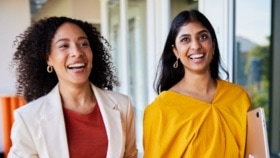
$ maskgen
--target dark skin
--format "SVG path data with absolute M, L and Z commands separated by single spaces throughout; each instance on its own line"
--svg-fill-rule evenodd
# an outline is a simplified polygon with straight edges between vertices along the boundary
M 47 66 L 51 63 L 47 63 L 52 53 L 53 39 L 59 27 L 66 23 L 76 24 L 84 33 L 86 37 L 88 41 L 88 45 L 91 50 L 92 58 L 91 62 L 87 62 L 87 65 L 91 65 L 93 67 L 86 74 L 81 82 L 87 81 L 102 89 L 112 90 L 114 86 L 118 86 L 119 84 L 117 78 L 114 74 L 114 67 L 111 61 L 111 56 L 109 52 L 110 48 L 109 44 L 91 24 L 80 20 L 73 19 L 66 17 L 47 17 L 49 18 L 42 19 L 34 23 L 23 33 L 18 36 L 15 42 L 16 52 L 14 53 L 12 66 L 15 68 L 17 80 L 16 85 L 18 95 L 23 95 L 26 101 L 29 102 L 47 94 L 51 91 L 58 82 L 62 81 L 62 76 L 67 76 L 57 72 L 59 67 L 65 67 L 65 65 L 56 67 L 54 71 L 50 73 L 47 72 Z
M 207 29 L 197 22 L 191 22 L 186 25 L 181 26 L 180 30 L 176 38 L 175 45 L 177 46 L 173 46 L 173 51 L 175 55 L 183 64 L 185 73 L 183 78 L 179 82 L 173 86 L 170 90 L 183 94 L 208 103 L 212 103 L 216 90 L 217 85 L 216 81 L 211 77 L 210 70 L 210 64 L 213 58 L 213 53 L 215 48 L 210 34 Z
M 59 83 L 59 89 L 62 101 L 64 107 L 81 114 L 87 114 L 91 112 L 94 108 L 96 104 L 96 100 L 90 86 L 90 83 L 88 79 L 92 68 L 92 64 L 93 54 L 91 49 L 86 35 L 83 30 L 74 24 L 68 23 L 64 23 L 57 30 L 51 43 L 51 51 L 47 61 L 48 65 L 53 66 L 54 69 L 58 77 Z

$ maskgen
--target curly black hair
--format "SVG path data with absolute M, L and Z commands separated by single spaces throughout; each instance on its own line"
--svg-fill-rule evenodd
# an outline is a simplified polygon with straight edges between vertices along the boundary
M 112 90 L 114 86 L 119 86 L 119 82 L 114 72 L 115 68 L 111 60 L 111 56 L 109 52 L 111 47 L 108 41 L 102 36 L 93 25 L 85 21 L 80 20 L 67 17 L 47 17 L 35 22 L 30 26 L 29 26 L 25 32 L 16 37 L 14 44 L 16 46 L 16 50 L 13 56 L 12 65 L 16 72 L 16 84 L 17 94 L 22 95 L 27 102 L 34 100 L 46 94 L 52 90 L 54 86 L 58 83 L 58 79 L 55 73 L 47 73 L 47 59 L 50 53 L 51 42 L 58 28 L 63 24 L 67 22 L 72 23 L 80 27 L 84 31 L 88 38 L 93 54 L 92 69 L 89 77 L 89 81 L 99 88 L 104 89 Z

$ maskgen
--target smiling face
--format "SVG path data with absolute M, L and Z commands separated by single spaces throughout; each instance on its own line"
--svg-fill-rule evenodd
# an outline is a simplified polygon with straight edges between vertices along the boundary
M 76 84 L 80 85 L 88 82 L 88 78 L 90 74 L 92 66 L 92 62 L 93 54 L 86 35 L 84 31 L 78 26 L 74 24 L 70 23 L 63 23 L 57 30 L 52 40 L 51 45 L 51 51 L 47 61 L 48 65 L 53 66 L 58 78 L 60 84 Z
M 214 51 L 215 45 L 209 32 L 204 26 L 197 22 L 191 22 L 187 24 L 182 26 L 181 27 L 175 41 L 175 46 L 173 46 L 173 51 L 176 57 L 179 58 L 184 67 L 185 73 L 185 74 L 190 72 L 192 73 L 196 73 L 200 74 L 205 73 L 209 73 L 210 75 L 210 64 L 212 60 Z

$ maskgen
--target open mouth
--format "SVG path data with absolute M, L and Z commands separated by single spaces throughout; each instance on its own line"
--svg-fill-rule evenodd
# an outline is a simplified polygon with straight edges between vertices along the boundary
M 188 57 L 193 60 L 194 59 L 200 59 L 204 57 L 204 54 L 194 54 Z
M 84 63 L 78 63 L 76 64 L 72 64 L 67 66 L 68 69 L 73 69 L 71 70 L 76 69 L 80 69 L 85 68 L 86 64 Z

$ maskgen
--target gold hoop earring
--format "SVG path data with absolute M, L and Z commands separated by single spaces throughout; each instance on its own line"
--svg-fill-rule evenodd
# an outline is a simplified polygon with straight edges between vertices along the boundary
M 176 68 L 174 69 L 178 68 L 178 57 L 177 60 L 174 62 L 173 67 L 174 68 Z
M 50 73 L 54 72 L 53 71 L 53 66 L 49 66 L 48 64 L 47 68 L 47 72 Z

